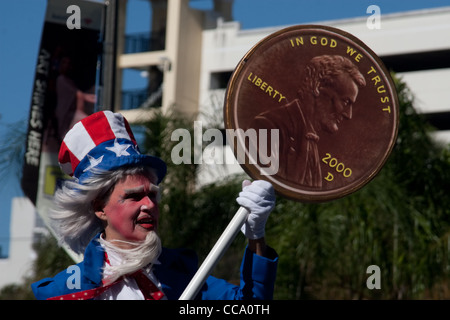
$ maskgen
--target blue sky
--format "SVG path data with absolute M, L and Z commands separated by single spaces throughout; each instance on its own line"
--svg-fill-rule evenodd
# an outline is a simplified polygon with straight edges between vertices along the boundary
M 47 0 L 0 0 L 0 138 L 5 136 L 5 124 L 16 123 L 20 121 L 26 126 L 30 104 L 35 67 Z M 320 0 L 235 0 L 233 18 L 241 23 L 242 29 L 250 29 L 262 27 L 309 23 L 337 19 L 367 16 L 366 10 L 369 5 L 379 5 L 382 14 L 427 8 L 450 6 L 450 0 Z M 10 210 L 10 202 L 12 197 L 22 195 L 17 177 L 12 175 L 8 177 L 1 177 L 0 184 L 0 243 L 4 254 L 8 252 L 7 241 L 9 236 Z M 127 24 L 127 32 L 145 31 L 148 27 L 147 2 L 143 0 L 129 0 L 130 8 L 135 15 L 131 22 Z M 192 6 L 202 9 L 212 8 L 212 0 L 191 0 Z M 0 144 L 5 142 L 0 139 Z

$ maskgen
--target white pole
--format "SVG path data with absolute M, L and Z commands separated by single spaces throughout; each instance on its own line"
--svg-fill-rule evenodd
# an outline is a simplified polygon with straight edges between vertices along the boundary
M 249 212 L 244 207 L 240 207 L 206 258 L 178 300 L 193 300 L 210 274 L 212 270 L 228 248 L 247 219 Z

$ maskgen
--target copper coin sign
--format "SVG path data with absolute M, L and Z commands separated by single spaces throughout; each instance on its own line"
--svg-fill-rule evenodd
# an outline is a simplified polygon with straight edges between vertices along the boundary
M 234 71 L 227 88 L 224 116 L 228 142 L 233 148 L 237 160 L 248 174 L 255 179 L 264 179 L 270 181 L 279 193 L 291 199 L 308 202 L 328 201 L 345 196 L 363 187 L 379 172 L 392 150 L 397 135 L 398 121 L 398 101 L 392 79 L 381 61 L 372 50 L 357 38 L 341 30 L 324 26 L 306 25 L 286 28 L 270 35 L 255 45 L 241 60 Z

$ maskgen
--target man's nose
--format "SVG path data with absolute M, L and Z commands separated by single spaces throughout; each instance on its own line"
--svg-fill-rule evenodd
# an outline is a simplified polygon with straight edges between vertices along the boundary
M 148 196 L 143 197 L 141 201 L 142 206 L 140 207 L 148 207 L 146 208 L 150 209 L 156 205 L 156 200 L 153 200 L 150 196 L 146 195 Z

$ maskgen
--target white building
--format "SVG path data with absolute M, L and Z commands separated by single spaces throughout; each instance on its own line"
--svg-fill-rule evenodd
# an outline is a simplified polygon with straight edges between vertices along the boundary
M 32 246 L 36 232 L 42 232 L 43 225 L 39 218 L 33 205 L 29 199 L 25 197 L 16 197 L 12 199 L 11 211 L 10 234 L 10 241 L 9 256 L 4 259 L 0 259 L 0 289 L 6 285 L 22 283 L 23 277 L 28 276 L 32 270 L 32 264 L 36 256 Z
M 215 0 L 213 11 L 202 12 L 189 8 L 189 0 L 150 0 L 151 11 L 152 30 L 146 41 L 152 43 L 164 43 L 153 51 L 151 45 L 139 47 L 145 52 L 134 52 L 136 45 L 130 49 L 131 40 L 140 40 L 132 34 L 125 35 L 124 28 L 126 13 L 126 2 L 121 2 L 121 37 L 126 41 L 119 41 L 117 71 L 119 76 L 123 70 L 130 68 L 155 74 L 157 81 L 149 80 L 149 89 L 144 96 L 155 98 L 160 93 L 159 104 L 152 100 L 153 106 L 165 110 L 174 105 L 176 111 L 195 115 L 203 124 L 212 117 L 214 122 L 223 128 L 223 105 L 226 87 L 230 76 L 242 57 L 261 39 L 289 25 L 241 31 L 239 21 L 231 21 L 232 0 Z M 417 111 L 426 114 L 429 121 L 440 130 L 435 136 L 446 143 L 450 143 L 450 59 L 450 6 L 436 9 L 413 11 L 382 15 L 379 28 L 371 28 L 368 24 L 369 15 L 351 19 L 327 21 L 318 21 L 313 24 L 335 27 L 346 31 L 360 39 L 376 53 L 384 62 L 387 68 L 393 70 L 405 81 L 416 97 Z M 151 116 L 153 108 L 147 108 L 149 104 L 143 99 L 141 103 L 129 104 L 124 95 L 116 97 L 115 110 L 123 113 L 133 123 Z M 208 168 L 204 165 L 201 178 L 204 182 L 213 181 L 222 175 L 217 168 L 210 168 L 213 173 L 205 173 Z M 240 166 L 227 166 L 224 172 L 240 172 Z M 118 76 L 116 92 L 121 93 L 121 77 Z M 231 151 L 227 149 L 227 157 L 233 158 Z
M 344 20 L 318 22 L 314 24 L 334 27 L 349 32 L 361 40 L 373 50 L 384 62 L 388 69 L 392 69 L 403 78 L 416 96 L 418 111 L 426 114 L 450 112 L 450 36 L 450 7 L 436 9 L 415 11 L 381 16 L 381 29 L 369 29 L 367 25 L 367 17 Z M 224 90 L 227 82 L 219 79 L 223 79 L 233 71 L 239 61 L 252 46 L 265 37 L 287 26 L 282 27 L 247 30 L 240 30 L 239 22 L 218 23 L 217 28 L 203 31 L 202 61 L 200 83 L 200 107 L 211 104 L 210 97 L 213 93 L 215 98 L 224 97 Z M 442 128 L 450 131 L 450 122 Z

